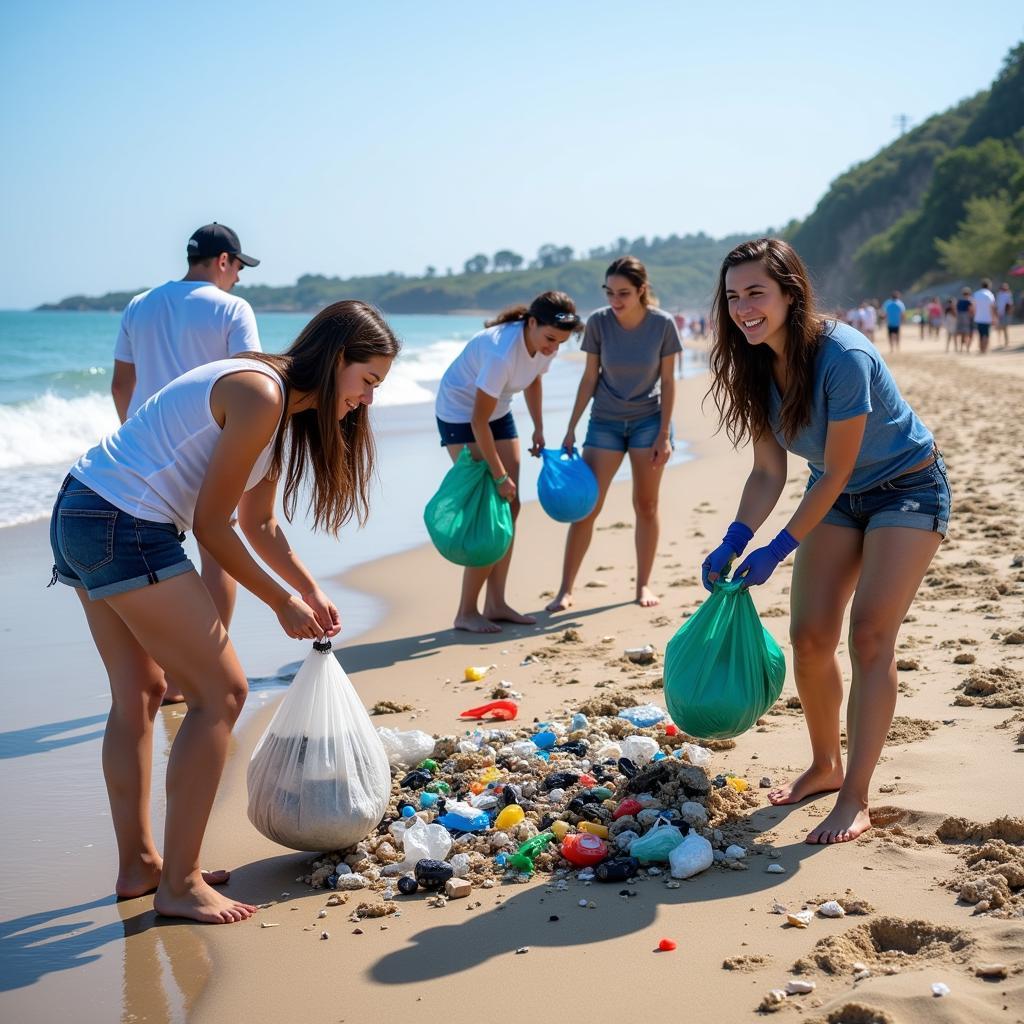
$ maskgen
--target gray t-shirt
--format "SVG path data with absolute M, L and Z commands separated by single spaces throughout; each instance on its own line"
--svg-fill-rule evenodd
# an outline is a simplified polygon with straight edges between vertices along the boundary
M 628 330 L 622 328 L 609 306 L 595 312 L 588 318 L 581 347 L 584 352 L 597 354 L 600 364 L 600 373 L 593 400 L 592 415 L 596 419 L 633 420 L 647 417 L 660 412 L 660 376 L 662 358 L 682 351 L 678 333 L 673 317 L 659 308 L 649 308 L 643 321 L 635 328 Z
M 843 493 L 857 495 L 903 473 L 926 458 L 934 444 L 933 436 L 902 396 L 891 373 L 875 347 L 861 332 L 845 324 L 835 323 L 828 326 L 821 337 L 814 367 L 813 397 L 810 422 L 788 441 L 781 431 L 780 418 L 782 399 L 773 381 L 770 387 L 769 425 L 780 445 L 809 462 L 812 484 L 824 473 L 824 457 L 829 423 L 867 414 L 864 436 L 854 470 Z

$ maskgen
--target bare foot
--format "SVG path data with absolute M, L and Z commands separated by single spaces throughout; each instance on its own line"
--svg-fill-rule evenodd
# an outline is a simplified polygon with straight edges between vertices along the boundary
M 501 627 L 478 613 L 464 615 L 460 614 L 454 620 L 454 629 L 478 633 L 496 633 L 502 631 Z
M 573 597 L 571 591 L 562 591 L 550 602 L 545 606 L 545 610 L 551 612 L 555 612 L 568 609 L 573 606 Z
M 246 920 L 258 910 L 255 906 L 234 900 L 215 891 L 204 880 L 193 877 L 180 892 L 173 893 L 162 882 L 154 898 L 154 910 L 164 916 L 185 918 L 209 924 L 231 923 Z
M 526 625 L 536 624 L 537 618 L 531 615 L 519 613 L 506 604 L 491 606 L 485 604 L 484 613 L 488 619 Z
M 120 899 L 133 899 L 156 891 L 159 885 L 162 867 L 162 860 L 150 857 L 142 860 L 130 868 L 120 872 L 115 883 L 115 894 Z M 212 886 L 227 884 L 230 878 L 230 872 L 226 870 L 215 870 L 213 871 L 202 871 L 202 880 Z
M 809 833 L 804 842 L 811 844 L 828 844 L 848 842 L 856 839 L 871 827 L 870 815 L 866 804 L 854 800 L 844 801 L 841 797 L 833 809 L 822 823 Z
M 644 586 L 640 588 L 637 594 L 636 601 L 641 607 L 652 607 L 657 606 L 660 602 L 660 597 L 654 594 L 649 587 Z
M 777 806 L 797 803 L 811 796 L 823 793 L 836 791 L 841 787 L 844 777 L 841 765 L 835 768 L 824 769 L 813 765 L 787 785 L 771 789 L 766 796 L 770 803 Z

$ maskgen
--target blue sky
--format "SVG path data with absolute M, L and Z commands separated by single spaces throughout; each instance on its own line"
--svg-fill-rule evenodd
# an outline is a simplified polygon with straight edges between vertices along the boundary
M 4 78 L 0 131 L 6 156 L 0 164 L 0 308 L 22 308 L 70 294 L 137 288 L 183 274 L 185 240 L 195 227 L 214 219 L 233 226 L 262 266 L 243 275 L 243 283 L 291 283 L 302 272 L 337 274 L 459 269 L 466 257 L 509 247 L 529 257 L 545 242 L 585 249 L 624 236 L 757 231 L 808 214 L 833 178 L 895 137 L 894 115 L 904 111 L 916 122 L 987 86 L 1024 29 L 1004 2 L 796 3 L 525 2 L 514 6 L 459 2 L 174 4 L 5 0 L 0 11 L 0 49 Z

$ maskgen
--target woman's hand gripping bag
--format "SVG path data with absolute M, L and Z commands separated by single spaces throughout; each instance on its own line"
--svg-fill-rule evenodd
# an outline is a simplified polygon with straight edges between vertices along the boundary
M 390 797 L 391 775 L 387 754 L 357 693 L 325 640 L 314 644 L 251 756 L 247 774 L 249 820 L 263 835 L 279 844 L 303 851 L 327 851 L 347 848 L 365 838 L 382 819 Z
M 443 557 L 457 565 L 479 567 L 488 566 L 500 560 L 511 545 L 513 530 L 511 504 L 500 496 L 485 460 L 474 460 L 466 445 L 425 508 L 424 521 L 432 542 Z
M 738 581 L 718 581 L 713 592 L 668 642 L 665 655 L 664 688 L 667 708 L 676 726 L 692 736 L 707 739 L 732 738 L 748 730 L 779 698 L 786 674 L 785 659 L 779 646 L 762 625 L 748 590 Z
M 543 463 L 537 486 L 539 500 L 545 512 L 554 520 L 567 523 L 580 521 L 592 513 L 598 501 L 598 482 L 593 472 L 574 447 L 570 453 L 563 449 L 541 449 Z

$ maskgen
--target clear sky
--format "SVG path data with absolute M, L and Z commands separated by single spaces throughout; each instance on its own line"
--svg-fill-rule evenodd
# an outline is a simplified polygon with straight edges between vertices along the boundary
M 243 274 L 243 283 L 291 284 L 303 272 L 337 274 L 460 269 L 466 257 L 509 247 L 530 258 L 544 242 L 586 249 L 621 236 L 753 232 L 808 214 L 833 178 L 895 137 L 894 114 L 907 113 L 915 123 L 988 85 L 1024 26 L 1006 2 L 929 0 L 892 2 L 557 2 L 383 2 L 122 3 L 111 0 L 5 0 L 0 7 L 0 60 L 3 71 L 0 178 L 0 308 L 21 308 L 73 294 L 137 288 L 183 274 L 185 242 L 194 228 L 213 219 L 231 225 L 263 266 Z

